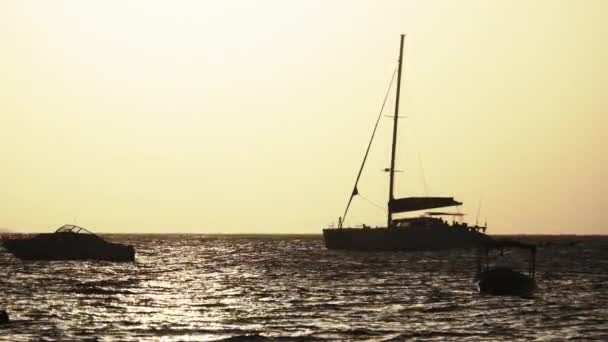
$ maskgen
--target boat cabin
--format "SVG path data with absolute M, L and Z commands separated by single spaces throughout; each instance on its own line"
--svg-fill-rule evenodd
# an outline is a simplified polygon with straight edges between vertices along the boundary
M 466 215 L 462 213 L 438 212 L 428 212 L 421 216 L 393 219 L 394 227 L 401 227 L 424 226 L 442 226 L 479 232 L 485 232 L 487 228 L 487 223 L 482 226 L 476 225 L 469 225 L 461 219 Z M 447 219 L 443 217 L 451 218 L 451 222 Z

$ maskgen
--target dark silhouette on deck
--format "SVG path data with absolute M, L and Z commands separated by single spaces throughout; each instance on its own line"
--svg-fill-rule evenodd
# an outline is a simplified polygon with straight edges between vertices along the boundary
M 8 313 L 4 310 L 0 310 L 0 324 L 4 324 L 9 323 L 10 320 L 9 317 Z

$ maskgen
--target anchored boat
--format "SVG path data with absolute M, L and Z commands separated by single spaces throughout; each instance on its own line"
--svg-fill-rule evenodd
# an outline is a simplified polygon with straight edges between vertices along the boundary
M 395 214 L 463 205 L 452 197 L 417 197 L 395 198 L 394 194 L 395 164 L 396 159 L 399 107 L 403 55 L 404 35 L 400 36 L 400 48 L 397 72 L 397 81 L 395 107 L 393 122 L 392 147 L 390 168 L 385 169 L 390 175 L 388 204 L 387 209 L 388 214 L 386 226 L 373 228 L 366 225 L 360 228 L 342 226 L 353 198 L 359 194 L 357 186 L 361 175 L 382 114 L 382 109 L 376 123 L 352 192 L 343 215 L 338 219 L 338 228 L 334 227 L 323 229 L 323 233 L 325 244 L 328 249 L 359 250 L 364 251 L 427 251 L 474 247 L 485 242 L 493 241 L 485 232 L 488 225 L 480 226 L 476 225 L 470 226 L 465 223 L 457 222 L 453 218 L 462 214 L 454 213 L 430 212 L 418 217 L 408 218 L 394 218 Z M 444 221 L 444 216 L 452 216 L 452 222 Z
M 537 287 L 535 279 L 536 263 L 536 245 L 526 243 L 518 241 L 504 240 L 498 240 L 481 245 L 478 251 L 478 276 L 477 274 L 479 292 L 484 294 L 499 295 L 530 296 L 535 291 Z M 506 248 L 513 248 L 526 250 L 530 253 L 528 269 L 528 275 L 509 267 L 503 266 L 492 266 L 490 262 L 492 252 L 499 251 L 502 257 Z
M 54 233 L 45 233 L 36 235 L 32 237 L 10 238 L 5 238 L 2 242 L 5 248 L 19 259 L 26 260 L 94 260 L 122 262 L 132 262 L 135 258 L 135 250 L 133 246 L 109 242 L 86 229 L 75 225 L 64 225 L 56 230 Z

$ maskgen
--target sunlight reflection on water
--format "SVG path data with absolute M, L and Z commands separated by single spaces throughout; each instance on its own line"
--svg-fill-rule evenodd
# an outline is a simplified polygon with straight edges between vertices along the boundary
M 0 340 L 14 341 L 40 338 L 67 340 L 92 338 L 128 340 L 161 340 L 170 341 L 231 339 L 235 341 L 253 339 L 304 340 L 400 340 L 408 338 L 462 340 L 608 338 L 608 327 L 604 321 L 608 314 L 607 264 L 606 241 L 587 242 L 582 245 L 540 248 L 538 269 L 541 291 L 533 298 L 488 297 L 477 294 L 473 279 L 475 264 L 472 253 L 459 251 L 436 253 L 351 253 L 325 250 L 320 237 L 212 237 L 189 235 L 185 236 L 113 236 L 109 238 L 135 244 L 138 252 L 136 264 L 122 264 L 83 262 L 20 262 L 4 252 L 0 253 L 2 300 L 0 306 L 8 310 L 14 322 L 0 329 Z

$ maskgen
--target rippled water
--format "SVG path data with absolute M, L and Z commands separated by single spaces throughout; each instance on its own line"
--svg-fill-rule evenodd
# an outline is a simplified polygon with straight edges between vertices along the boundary
M 124 235 L 108 236 L 109 240 L 135 244 L 138 262 L 122 264 L 87 262 L 20 262 L 0 248 L 0 306 L 8 311 L 13 321 L 0 328 L 0 340 L 160 340 L 173 341 L 226 340 L 231 341 L 264 340 L 343 340 L 398 341 L 412 338 L 446 340 L 561 340 L 570 338 L 608 340 L 608 239 L 587 239 L 575 244 L 560 242 L 539 248 L 537 279 L 541 290 L 531 299 L 478 295 L 473 279 L 475 270 L 474 254 L 468 252 L 418 253 L 364 253 L 327 251 L 319 236 L 269 236 Z

